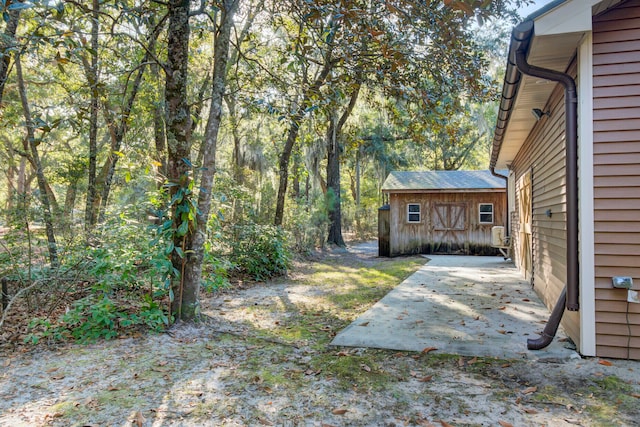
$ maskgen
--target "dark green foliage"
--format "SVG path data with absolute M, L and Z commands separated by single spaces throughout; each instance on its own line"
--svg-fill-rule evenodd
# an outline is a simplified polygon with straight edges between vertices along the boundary
M 241 272 L 248 275 L 256 280 L 263 280 L 286 273 L 290 262 L 290 255 L 287 247 L 285 234 L 280 226 L 249 224 L 234 227 L 236 238 L 232 243 L 231 260 Z

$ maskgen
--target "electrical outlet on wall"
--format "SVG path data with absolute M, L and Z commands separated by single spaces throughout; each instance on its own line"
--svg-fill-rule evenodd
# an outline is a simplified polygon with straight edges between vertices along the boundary
M 633 285 L 633 281 L 631 277 L 619 276 L 616 276 L 612 277 L 612 284 L 614 288 L 625 289 L 631 289 Z

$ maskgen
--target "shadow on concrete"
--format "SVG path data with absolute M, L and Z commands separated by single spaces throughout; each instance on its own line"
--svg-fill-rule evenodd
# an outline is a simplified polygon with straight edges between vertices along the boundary
M 437 348 L 438 353 L 454 354 L 469 356 L 560 361 L 579 356 L 561 328 L 550 346 L 543 350 L 531 351 L 526 348 L 526 338 L 535 338 L 542 331 L 550 313 L 527 282 L 523 280 L 513 264 L 498 257 L 456 256 L 442 256 L 430 255 L 428 263 L 390 292 L 370 309 L 337 335 L 331 344 L 337 346 L 366 347 L 413 351 L 422 351 L 428 348 Z

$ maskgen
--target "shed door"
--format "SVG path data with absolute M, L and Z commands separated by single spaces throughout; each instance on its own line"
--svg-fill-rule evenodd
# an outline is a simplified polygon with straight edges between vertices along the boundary
M 434 204 L 432 210 L 433 234 L 433 253 L 445 253 L 450 254 L 457 253 L 464 250 L 466 241 L 467 230 L 466 223 L 466 204 Z

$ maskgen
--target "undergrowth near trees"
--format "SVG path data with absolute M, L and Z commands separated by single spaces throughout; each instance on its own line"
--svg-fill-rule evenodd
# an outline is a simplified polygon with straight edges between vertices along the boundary
M 180 273 L 173 268 L 170 257 L 173 250 L 173 232 L 158 210 L 155 222 L 142 221 L 138 206 L 135 212 L 124 212 L 101 225 L 88 239 L 81 230 L 71 228 L 61 246 L 61 266 L 55 269 L 46 267 L 43 229 L 29 226 L 29 220 L 24 221 L 22 228 L 12 227 L 11 231 L 3 230 L 2 248 L 0 252 L 0 276 L 7 287 L 0 325 L 0 339 L 7 345 L 53 343 L 72 340 L 83 343 L 152 331 L 162 331 L 174 321 L 169 314 L 171 279 Z M 209 237 L 206 243 L 202 285 L 205 293 L 228 287 L 236 280 L 262 281 L 287 273 L 292 259 L 289 234 L 279 227 L 246 221 L 240 225 L 224 225 L 222 211 L 211 218 Z

